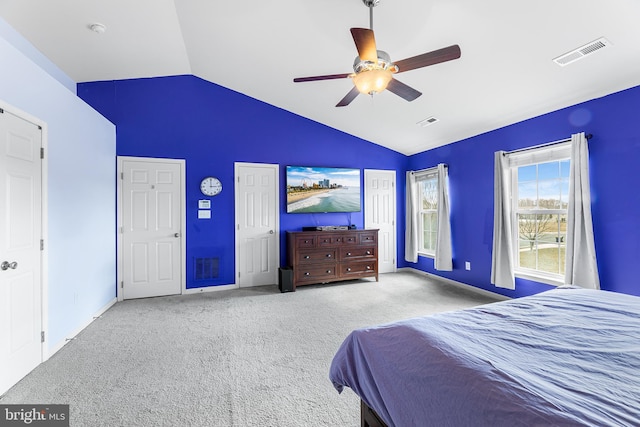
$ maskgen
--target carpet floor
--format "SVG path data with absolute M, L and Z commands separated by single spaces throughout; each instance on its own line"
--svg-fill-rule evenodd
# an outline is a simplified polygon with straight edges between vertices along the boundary
M 329 367 L 336 349 L 353 329 L 407 318 L 460 309 L 496 301 L 490 296 L 411 272 L 381 274 L 379 282 L 364 280 L 299 287 L 296 292 L 281 294 L 275 285 L 224 291 L 124 301 L 116 304 L 48 360 L 39 366 L 0 398 L 0 403 L 69 404 L 71 426 L 201 426 L 246 427 L 359 426 L 359 398 L 349 389 L 338 395 L 328 378 Z

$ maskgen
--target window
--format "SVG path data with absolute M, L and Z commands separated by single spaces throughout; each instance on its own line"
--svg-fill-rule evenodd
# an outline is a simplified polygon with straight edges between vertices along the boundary
M 437 169 L 433 168 L 420 173 L 416 178 L 419 191 L 420 202 L 419 245 L 419 253 L 430 256 L 434 256 L 436 247 L 438 224 L 438 178 Z
M 563 280 L 565 271 L 566 232 L 569 194 L 570 146 L 555 146 L 531 150 L 510 155 L 509 161 L 511 176 L 512 226 L 514 248 L 515 274 L 519 276 L 531 276 L 536 279 L 546 279 L 552 283 Z
M 515 289 L 514 276 L 554 285 L 566 283 L 598 289 L 599 281 L 592 227 L 587 138 L 583 132 L 572 135 L 570 140 L 560 141 L 526 149 L 508 152 L 500 151 L 494 153 L 494 226 L 491 277 L 491 283 L 503 288 Z
M 416 263 L 420 255 L 432 257 L 434 261 L 434 269 L 444 271 L 452 271 L 453 267 L 452 259 L 451 228 L 449 217 L 448 166 L 442 163 L 433 168 L 417 171 L 406 171 L 407 187 L 406 203 L 407 201 L 405 239 L 405 260 Z

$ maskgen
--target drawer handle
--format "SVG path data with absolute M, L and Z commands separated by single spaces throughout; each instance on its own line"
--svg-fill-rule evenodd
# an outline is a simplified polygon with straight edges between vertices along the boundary
M 331 270 L 327 270 L 326 273 L 330 274 L 331 272 Z
M 347 271 L 350 272 L 351 270 L 350 266 L 348 269 L 347 267 Z
M 308 259 L 311 257 L 309 255 L 305 255 L 304 258 L 304 259 Z
M 369 255 L 372 253 L 370 251 L 366 251 L 366 254 Z
M 327 259 L 328 258 L 331 258 L 333 256 L 330 254 L 326 254 Z
M 305 240 L 304 243 L 309 243 L 309 240 Z
M 371 269 L 371 266 L 366 266 L 366 269 L 369 270 Z
M 309 272 L 305 272 L 304 275 L 306 276 L 310 276 L 310 273 Z
M 351 253 L 349 252 L 348 251 L 347 256 L 351 256 Z

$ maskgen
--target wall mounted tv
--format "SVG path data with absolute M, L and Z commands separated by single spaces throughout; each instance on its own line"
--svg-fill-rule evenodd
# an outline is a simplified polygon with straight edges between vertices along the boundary
M 352 168 L 318 167 L 286 166 L 287 199 L 287 213 L 318 213 L 341 212 L 360 212 L 361 206 L 360 169 Z

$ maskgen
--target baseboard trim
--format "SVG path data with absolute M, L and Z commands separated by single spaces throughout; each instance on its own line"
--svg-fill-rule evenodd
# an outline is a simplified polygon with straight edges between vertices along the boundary
M 416 274 L 428 277 L 430 279 L 437 280 L 462 288 L 482 295 L 487 296 L 501 300 L 510 300 L 511 298 L 501 294 L 483 289 L 464 283 L 430 273 L 410 267 L 404 267 L 397 270 L 402 271 L 406 271 L 416 273 Z
M 232 284 L 228 285 L 222 285 L 212 286 L 197 288 L 186 289 L 183 291 L 183 295 L 194 294 L 208 292 L 224 291 L 225 290 L 237 289 L 240 287 L 236 284 Z
M 108 303 L 100 309 L 87 321 L 78 328 L 67 337 L 55 346 L 49 349 L 48 353 L 43 361 L 47 360 L 65 346 L 68 342 L 74 338 L 83 330 L 103 314 L 114 305 L 119 301 L 115 298 Z

